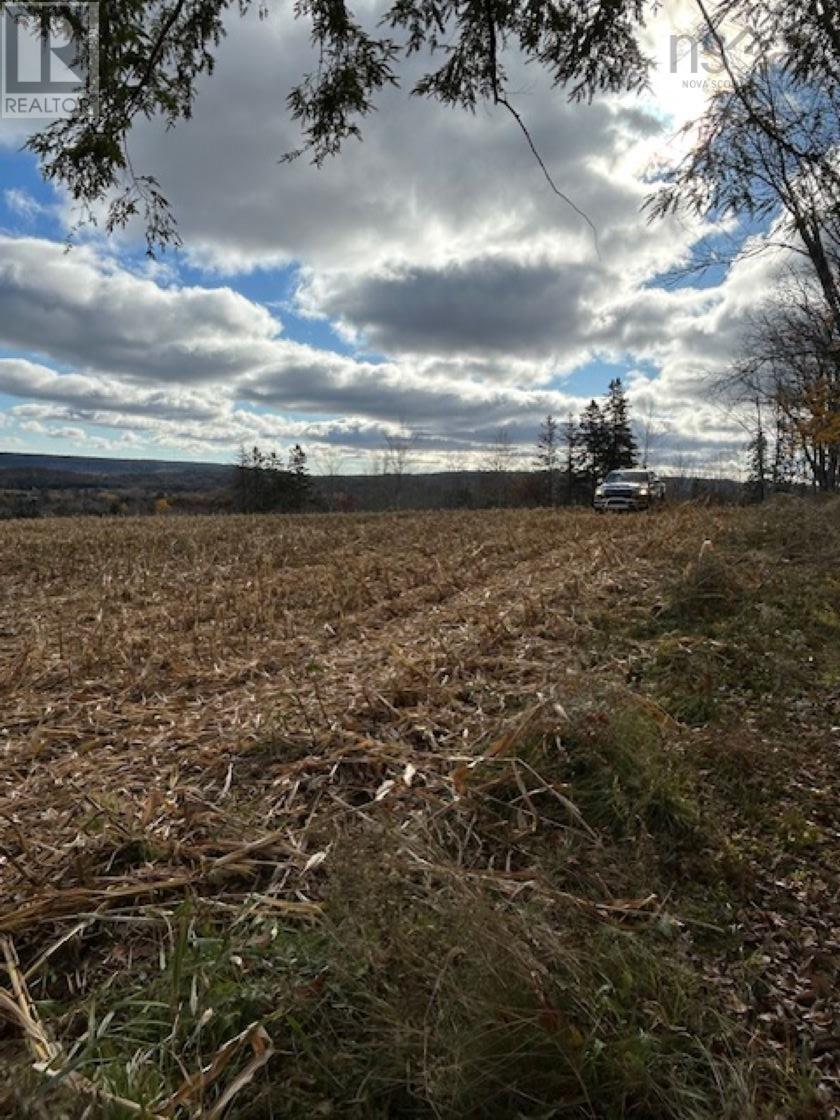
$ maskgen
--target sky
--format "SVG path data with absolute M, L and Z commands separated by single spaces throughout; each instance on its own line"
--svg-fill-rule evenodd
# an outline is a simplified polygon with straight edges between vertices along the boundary
M 635 414 L 654 434 L 652 466 L 738 471 L 747 437 L 738 419 L 710 389 L 710 379 L 737 356 L 746 316 L 767 289 L 771 258 L 752 254 L 729 269 L 672 280 L 706 238 L 761 238 L 731 221 L 720 229 L 683 216 L 650 224 L 640 209 L 661 171 L 686 151 L 681 126 L 702 112 L 705 94 L 681 46 L 677 73 L 671 73 L 671 37 L 692 29 L 689 0 L 668 0 L 645 34 L 656 65 L 648 92 L 571 105 L 534 67 L 509 59 L 512 97 L 557 185 L 591 217 L 599 237 L 551 190 L 514 121 L 502 108 L 483 107 L 474 116 L 410 96 L 406 86 L 377 98 L 378 111 L 363 123 L 364 138 L 321 167 L 279 160 L 301 140 L 285 109 L 286 94 L 313 62 L 307 28 L 279 4 L 267 19 L 233 16 L 213 76 L 201 81 L 193 119 L 169 131 L 153 120 L 136 124 L 128 143 L 135 168 L 157 176 L 177 218 L 184 247 L 149 261 L 136 227 L 108 238 L 94 227 L 66 239 L 77 218 L 65 194 L 42 182 L 34 157 L 20 149 L 27 131 L 45 123 L 0 121 L 0 450 L 231 462 L 241 444 L 285 450 L 302 442 L 315 469 L 369 471 L 391 435 L 412 435 L 415 471 L 480 466 L 503 431 L 528 466 L 542 416 L 575 414 L 621 376 Z

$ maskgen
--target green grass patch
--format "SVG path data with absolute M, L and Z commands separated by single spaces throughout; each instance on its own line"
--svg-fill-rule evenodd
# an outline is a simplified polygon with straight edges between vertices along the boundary
M 565 770 L 572 792 L 572 797 L 589 824 L 618 838 L 637 836 L 642 829 L 665 842 L 681 842 L 698 839 L 700 827 L 699 809 L 692 788 L 691 775 L 680 754 L 671 748 L 658 723 L 647 713 L 626 702 L 609 710 L 601 708 L 579 717 L 561 734 L 567 761 Z
M 687 943 L 659 926 L 630 931 L 603 925 L 549 904 L 513 905 L 463 879 L 432 880 L 405 858 L 403 837 L 387 829 L 377 836 L 355 837 L 336 853 L 326 892 L 326 920 L 316 927 L 288 929 L 257 918 L 228 925 L 184 907 L 172 932 L 161 944 L 161 957 L 146 974 L 136 971 L 90 1000 L 86 1013 L 87 1043 L 74 1055 L 77 1069 L 96 1073 L 101 1085 L 148 1106 L 182 1082 L 185 1071 L 207 1063 L 222 1044 L 256 1018 L 264 1022 L 279 1052 L 272 1066 L 242 1092 L 229 1114 L 237 1120 L 324 1115 L 355 1117 L 636 1117 L 642 1120 L 718 1120 L 752 1115 L 750 1101 L 758 1100 L 760 1064 L 737 1026 L 716 1010 L 705 981 L 691 964 Z M 210 1110 L 221 1088 L 215 1085 L 191 1104 Z

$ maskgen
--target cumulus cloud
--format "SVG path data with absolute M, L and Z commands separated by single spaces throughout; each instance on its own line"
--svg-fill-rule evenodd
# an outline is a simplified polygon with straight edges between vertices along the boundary
M 8 346 L 36 348 L 54 362 L 15 357 L 0 359 L 0 391 L 23 402 L 12 411 L 23 430 L 43 435 L 45 421 L 83 433 L 80 424 L 140 434 L 147 443 L 217 456 L 249 439 L 335 443 L 356 449 L 380 445 L 386 433 L 407 423 L 433 445 L 473 451 L 505 425 L 513 439 L 529 443 L 543 414 L 576 411 L 586 402 L 565 392 L 544 355 L 545 338 L 539 331 L 544 286 L 556 293 L 552 270 L 519 272 L 518 312 L 497 305 L 513 286 L 490 266 L 483 282 L 465 267 L 452 267 L 452 285 L 465 284 L 474 296 L 475 321 L 443 324 L 418 354 L 425 333 L 446 310 L 447 295 L 416 270 L 406 274 L 406 283 L 428 282 L 428 307 L 408 299 L 403 329 L 377 343 L 394 355 L 386 361 L 371 361 L 292 341 L 279 333 L 279 324 L 264 308 L 227 289 L 182 288 L 137 276 L 89 247 L 68 257 L 53 243 L 7 239 L 0 274 L 0 309 L 31 299 L 44 316 L 38 337 L 34 337 L 35 312 L 0 317 L 0 340 Z M 568 313 L 569 330 L 578 339 L 557 362 L 573 363 L 585 349 L 581 335 L 600 353 L 632 352 L 662 369 L 655 382 L 658 406 L 668 420 L 669 444 L 721 445 L 737 434 L 712 402 L 704 402 L 703 370 L 726 353 L 737 334 L 745 288 L 755 284 L 754 271 L 715 291 L 643 289 L 626 306 L 596 305 L 599 289 L 579 280 L 593 306 L 587 315 Z M 630 378 L 631 398 L 652 386 L 649 378 Z M 130 303 L 130 315 L 107 314 Z M 489 356 L 462 354 L 485 346 Z M 45 267 L 26 271 L 23 265 L 37 261 Z M 81 306 L 86 330 L 76 321 Z M 519 341 L 504 342 L 519 329 Z M 359 296 L 370 307 L 370 292 Z
M 515 122 L 501 109 L 470 115 L 409 96 L 405 89 L 384 92 L 377 113 L 364 122 L 364 144 L 349 143 L 340 157 L 317 169 L 303 161 L 281 166 L 275 158 L 299 143 L 297 127 L 278 106 L 307 63 L 306 30 L 287 10 L 264 22 L 234 20 L 214 77 L 203 85 L 193 120 L 168 135 L 151 123 L 139 126 L 131 140 L 137 165 L 153 170 L 168 191 L 193 261 L 229 274 L 296 260 L 304 265 L 297 309 L 336 322 L 349 338 L 380 354 L 541 360 L 558 373 L 585 358 L 604 294 L 627 290 L 686 256 L 697 230 L 670 222 L 649 228 L 638 212 L 648 189 L 641 175 L 668 127 L 653 105 L 602 98 L 591 105 L 570 105 L 536 69 L 510 63 L 519 106 L 557 184 L 584 208 L 598 230 L 598 248 L 585 221 L 551 190 Z
M 574 367 L 584 354 L 587 340 L 591 340 L 600 278 L 597 270 L 582 262 L 559 263 L 543 260 L 524 262 L 504 256 L 489 256 L 448 263 L 437 268 L 416 264 L 364 275 L 334 276 L 325 282 L 314 281 L 305 298 L 334 320 L 352 327 L 371 348 L 382 353 L 455 356 L 466 355 L 549 358 L 559 367 Z
M 227 287 L 164 287 L 150 279 L 137 276 L 83 245 L 66 254 L 61 245 L 41 239 L 0 236 L 0 320 L 3 340 L 8 346 L 45 355 L 84 370 L 107 370 L 135 381 L 209 382 L 231 377 L 269 357 L 281 324 L 266 310 Z
M 404 418 L 417 425 L 446 427 L 454 422 L 495 423 L 525 409 L 531 416 L 560 395 L 541 394 L 511 386 L 494 386 L 491 377 L 480 378 L 480 366 L 425 369 L 422 363 L 371 363 L 279 337 L 276 322 L 263 308 L 226 289 L 162 288 L 152 280 L 139 278 L 88 248 L 68 255 L 51 242 L 6 238 L 0 273 L 0 338 L 7 345 L 37 350 L 65 363 L 75 360 L 84 371 L 64 370 L 25 358 L 0 358 L 0 391 L 31 402 L 48 402 L 63 409 L 61 416 L 101 422 L 104 415 L 131 415 L 136 423 L 166 419 L 218 428 L 238 401 L 288 413 L 324 413 L 385 423 Z M 22 405 L 19 415 L 32 417 L 39 404 Z
M 0 392 L 16 397 L 53 402 L 72 408 L 80 417 L 94 410 L 130 410 L 138 415 L 165 416 L 181 415 L 194 420 L 210 419 L 218 413 L 218 398 L 175 385 L 171 388 L 139 388 L 116 378 L 72 373 L 60 374 L 46 366 L 23 359 L 0 359 Z M 21 408 L 38 409 L 38 404 Z

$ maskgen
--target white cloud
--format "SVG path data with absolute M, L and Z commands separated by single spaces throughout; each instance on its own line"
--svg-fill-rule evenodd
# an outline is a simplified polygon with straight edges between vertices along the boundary
M 87 435 L 83 428 L 69 426 L 53 428 L 48 430 L 49 437 L 67 440 L 77 443 L 82 443 L 87 441 Z
M 168 373 L 181 382 L 205 382 L 226 378 L 254 365 L 271 353 L 272 342 L 282 328 L 269 312 L 229 288 L 169 288 L 137 276 L 88 247 L 81 245 L 68 254 L 61 245 L 39 239 L 0 237 L 0 318 L 3 342 L 18 349 L 44 354 L 79 368 L 107 370 L 137 381 L 165 381 Z
M 8 209 L 26 221 L 31 221 L 38 216 L 47 212 L 49 208 L 41 203 L 25 190 L 18 188 L 8 188 L 3 191 L 5 203 Z

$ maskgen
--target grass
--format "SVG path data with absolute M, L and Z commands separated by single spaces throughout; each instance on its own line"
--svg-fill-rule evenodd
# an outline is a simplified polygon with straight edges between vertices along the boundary
M 175 945 L 161 967 L 138 972 L 92 997 L 85 1010 L 87 1041 L 73 1059 L 79 1070 L 94 1069 L 110 1091 L 150 1105 L 180 1080 L 180 1066 L 204 1063 L 228 1039 L 259 1018 L 279 1040 L 289 1076 L 255 1085 L 240 1099 L 237 1116 L 309 1116 L 331 1111 L 338 1115 L 397 1117 L 532 1115 L 673 1117 L 677 1118 L 743 1116 L 751 1087 L 740 1082 L 733 1056 L 739 1040 L 724 1017 L 711 1010 L 702 982 L 664 925 L 634 932 L 567 919 L 558 926 L 551 908 L 535 905 L 522 911 L 457 878 L 441 888 L 405 871 L 394 836 L 384 832 L 378 860 L 360 880 L 358 846 L 339 853 L 325 893 L 327 920 L 312 930 L 288 929 L 245 920 L 231 929 L 183 911 L 178 918 Z
M 0 789 L 3 897 L 0 918 L 11 995 L 62 1047 L 58 1086 L 31 1069 L 32 1032 L 10 1011 L 0 1037 L 0 1115 L 81 1117 L 98 1088 L 94 1116 L 446 1118 L 451 1117 L 821 1120 L 834 1084 L 819 1023 L 832 1013 L 830 989 L 799 1005 L 796 943 L 773 949 L 780 929 L 812 945 L 824 934 L 837 800 L 829 741 L 840 674 L 837 508 L 800 504 L 780 510 L 670 510 L 655 519 L 599 519 L 586 513 L 181 520 L 70 524 L 62 551 L 53 524 L 12 527 L 0 544 L 20 611 L 0 613 L 9 761 Z
M 568 762 L 568 773 L 573 795 L 584 816 L 594 827 L 608 831 L 617 839 L 637 836 L 641 832 L 651 835 L 661 843 L 698 841 L 700 831 L 700 811 L 691 788 L 692 776 L 681 757 L 671 750 L 661 726 L 651 715 L 625 702 L 625 706 L 614 704 L 583 719 L 563 736 Z

